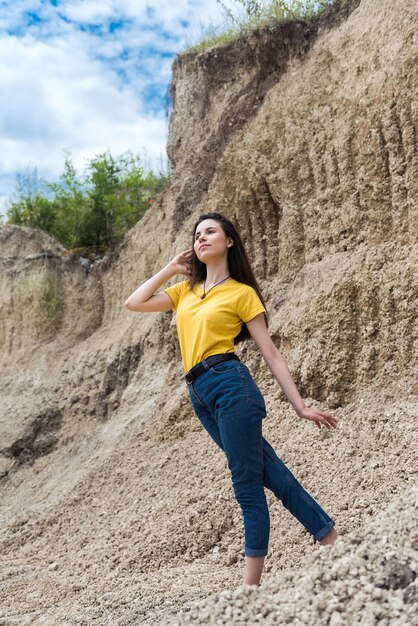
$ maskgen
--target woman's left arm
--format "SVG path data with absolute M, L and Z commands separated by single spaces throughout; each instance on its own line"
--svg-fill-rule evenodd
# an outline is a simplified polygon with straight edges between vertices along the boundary
M 285 360 L 273 342 L 269 334 L 265 321 L 264 314 L 260 313 L 252 319 L 246 323 L 248 329 L 251 335 L 258 347 L 265 361 L 272 372 L 278 383 L 299 417 L 313 421 L 320 429 L 322 424 L 329 429 L 336 426 L 338 418 L 329 413 L 311 408 L 306 406 L 297 389 Z

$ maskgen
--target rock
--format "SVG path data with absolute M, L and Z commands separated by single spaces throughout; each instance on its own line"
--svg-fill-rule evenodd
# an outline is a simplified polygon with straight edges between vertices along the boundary
M 392 556 L 385 564 L 380 579 L 377 580 L 376 585 L 385 589 L 398 589 L 407 587 L 416 577 L 416 572 L 411 569 L 408 564 L 402 562 Z

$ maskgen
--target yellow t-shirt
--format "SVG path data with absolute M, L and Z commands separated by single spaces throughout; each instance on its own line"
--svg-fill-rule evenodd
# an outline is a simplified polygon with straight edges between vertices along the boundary
M 221 353 L 234 352 L 234 338 L 240 333 L 243 322 L 249 321 L 258 314 L 266 311 L 254 288 L 238 281 L 231 279 L 211 289 L 203 300 L 199 297 L 204 292 L 199 286 L 195 286 L 195 292 L 190 291 L 188 279 L 164 289 L 173 302 L 172 310 L 176 311 L 176 324 L 184 368 L 186 372 L 197 363 L 209 356 Z

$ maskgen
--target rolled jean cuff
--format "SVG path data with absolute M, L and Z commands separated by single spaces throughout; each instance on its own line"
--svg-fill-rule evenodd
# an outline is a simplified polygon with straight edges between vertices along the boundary
M 314 540 L 319 541 L 325 537 L 333 526 L 335 526 L 336 521 L 332 520 L 330 522 L 314 535 Z
M 245 556 L 253 557 L 257 557 L 266 556 L 268 553 L 268 549 L 258 549 L 258 550 L 245 547 L 244 552 L 245 552 Z

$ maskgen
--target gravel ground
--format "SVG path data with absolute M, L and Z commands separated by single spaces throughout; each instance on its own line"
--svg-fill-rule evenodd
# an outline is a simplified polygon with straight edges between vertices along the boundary
M 418 590 L 416 577 L 418 569 L 418 485 L 414 485 L 399 497 L 393 499 L 385 510 L 372 521 L 356 532 L 338 539 L 334 546 L 321 546 L 317 553 L 309 555 L 297 570 L 285 572 L 280 575 L 269 575 L 260 587 L 241 585 L 234 590 L 225 590 L 202 602 L 191 605 L 185 613 L 166 621 L 167 626 L 184 626 L 194 624 L 232 624 L 237 625 L 261 623 L 266 626 L 282 624 L 328 626 L 358 625 L 367 626 L 416 626 L 418 622 Z

